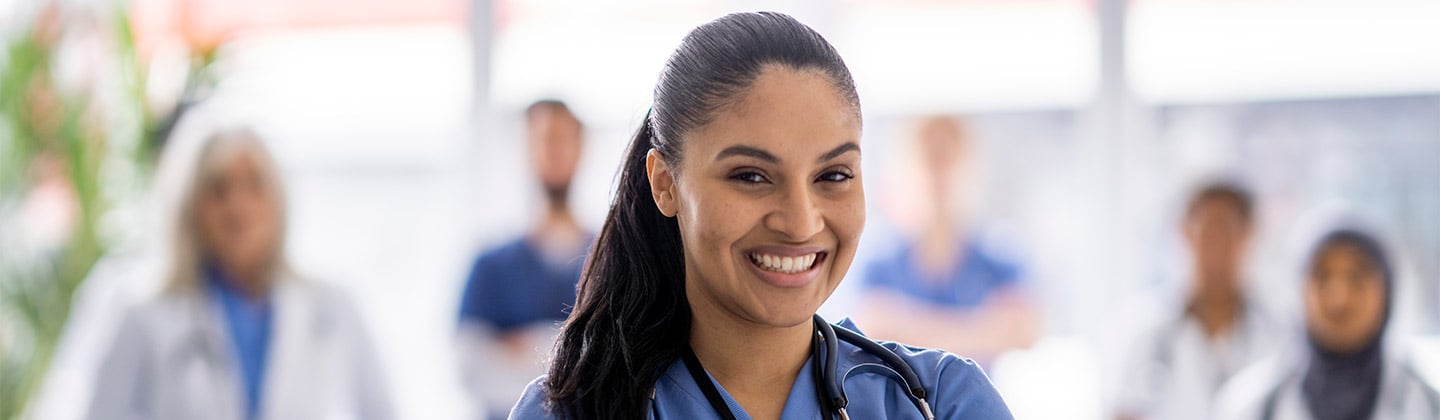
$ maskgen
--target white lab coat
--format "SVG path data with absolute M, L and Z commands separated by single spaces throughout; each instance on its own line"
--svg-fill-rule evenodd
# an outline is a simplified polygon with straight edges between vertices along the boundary
M 483 325 L 473 322 L 462 322 L 456 338 L 456 347 L 461 378 L 466 391 L 472 402 L 478 419 L 504 419 L 521 396 L 527 385 L 538 376 L 545 374 L 548 353 L 554 346 L 559 331 L 553 322 L 539 322 L 514 332 L 521 335 L 527 349 L 532 351 L 527 354 L 512 354 L 499 339 L 497 333 Z
M 1273 357 L 1246 369 L 1225 386 L 1219 397 L 1216 419 L 1237 420 L 1310 420 L 1312 417 L 1304 402 L 1301 389 L 1301 380 L 1307 359 L 1292 351 L 1289 357 Z M 1387 352 L 1383 361 L 1382 379 L 1375 411 L 1370 418 L 1380 420 L 1429 420 L 1440 419 L 1440 393 L 1415 370 L 1404 353 Z
M 79 420 L 84 418 L 96 382 L 97 372 L 107 353 L 108 347 L 113 341 L 124 314 L 131 307 L 152 297 L 160 288 L 162 268 L 155 258 L 149 258 L 146 254 L 121 252 L 107 255 L 99 260 L 74 295 L 71 310 L 49 366 L 43 384 L 27 406 L 22 419 L 47 420 Z
M 1145 328 L 1125 353 L 1116 403 L 1118 412 L 1143 419 L 1183 420 L 1210 420 L 1215 397 L 1226 380 L 1249 365 L 1264 359 L 1281 340 L 1274 336 L 1274 325 L 1251 303 L 1241 319 L 1226 336 L 1216 341 L 1209 340 L 1198 322 L 1188 317 L 1157 318 L 1155 322 Z
M 91 419 L 184 419 L 240 420 L 244 418 L 242 382 L 238 370 L 238 360 L 229 342 L 223 313 L 202 293 L 167 292 L 129 310 L 101 367 L 87 417 Z M 273 294 L 274 314 L 268 359 L 256 418 L 264 420 L 312 419 L 388 419 L 394 417 L 374 350 L 355 309 L 339 292 L 316 283 L 287 278 L 277 282 Z

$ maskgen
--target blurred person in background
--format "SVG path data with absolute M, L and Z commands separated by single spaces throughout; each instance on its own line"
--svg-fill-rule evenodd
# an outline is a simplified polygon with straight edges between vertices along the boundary
M 964 196 L 971 183 L 966 170 L 973 163 L 975 143 L 969 128 L 955 117 L 933 116 L 921 121 L 915 140 L 922 178 L 918 196 L 923 222 L 912 232 L 910 242 L 891 255 L 870 263 L 865 272 L 866 298 L 861 300 L 859 317 L 874 337 L 965 354 L 985 364 L 1004 351 L 1030 347 L 1041 333 L 1042 315 L 1023 286 L 1024 270 L 1017 258 L 964 221 Z
M 1177 314 L 1157 316 L 1140 330 L 1136 340 L 1126 349 L 1116 410 L 1116 419 L 1154 419 L 1177 420 L 1210 418 L 1215 395 L 1226 380 L 1243 368 L 1263 358 L 1277 341 L 1273 336 L 1274 329 L 1256 302 L 1245 295 L 1245 258 L 1248 253 L 1255 212 L 1252 198 L 1249 192 L 1233 182 L 1214 182 L 1203 185 L 1189 200 L 1182 220 L 1181 233 L 1192 255 L 1189 271 L 1189 287 Z
M 1220 400 L 1220 419 L 1235 420 L 1401 420 L 1440 419 L 1440 392 L 1418 372 L 1399 342 L 1387 339 L 1397 292 L 1394 265 L 1377 235 L 1355 223 L 1338 223 L 1311 245 L 1302 273 L 1305 338 L 1300 352 L 1283 358 L 1273 358 L 1244 371 L 1225 387 Z
M 565 103 L 555 100 L 541 100 L 529 106 L 525 112 L 529 160 L 544 197 L 544 211 L 529 232 L 479 256 L 470 271 L 459 311 L 459 344 L 463 379 L 470 395 L 489 413 L 478 413 L 489 418 L 504 418 L 528 382 L 544 371 L 543 356 L 553 345 L 559 322 L 565 319 L 567 309 L 575 303 L 576 286 L 593 234 L 581 228 L 572 213 L 570 202 L 572 180 L 578 168 L 583 144 L 583 125 Z
M 241 129 L 225 129 L 190 142 L 168 145 L 158 175 L 165 222 L 171 223 L 163 291 L 126 311 L 100 369 L 87 416 L 93 419 L 277 419 L 345 418 L 384 419 L 392 417 L 385 381 L 359 314 L 342 292 L 300 277 L 291 271 L 283 255 L 286 225 L 283 191 L 275 163 L 255 133 Z

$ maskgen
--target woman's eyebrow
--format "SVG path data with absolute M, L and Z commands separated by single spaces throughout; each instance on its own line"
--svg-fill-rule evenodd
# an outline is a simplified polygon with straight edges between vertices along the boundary
M 837 158 L 845 153 L 853 151 L 858 153 L 860 152 L 860 148 L 856 142 L 848 142 L 843 144 L 820 156 L 817 162 L 825 162 Z
M 748 146 L 738 145 L 729 147 L 721 151 L 716 157 L 716 161 L 733 156 L 743 156 L 756 158 L 774 164 L 778 164 L 781 160 L 772 154 L 763 150 Z
M 781 159 L 770 153 L 755 147 L 739 145 L 726 148 L 716 155 L 716 161 L 729 157 L 736 156 L 742 156 L 756 158 L 774 164 L 780 163 Z M 816 162 L 823 162 L 832 160 L 848 152 L 859 152 L 860 148 L 856 142 L 847 142 L 821 155 Z

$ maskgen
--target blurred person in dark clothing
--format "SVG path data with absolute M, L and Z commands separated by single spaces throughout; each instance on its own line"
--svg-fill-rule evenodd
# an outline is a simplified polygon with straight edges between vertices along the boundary
M 544 371 L 542 356 L 552 346 L 558 323 L 566 318 L 566 310 L 574 304 L 579 273 L 594 235 L 578 225 L 570 206 L 571 187 L 583 149 L 583 125 L 565 103 L 555 100 L 541 100 L 529 106 L 525 112 L 529 161 L 544 198 L 544 210 L 528 233 L 485 252 L 476 259 L 469 273 L 459 311 L 460 330 L 459 343 L 463 379 L 470 394 L 488 412 L 479 414 L 493 418 L 504 418 L 529 381 Z

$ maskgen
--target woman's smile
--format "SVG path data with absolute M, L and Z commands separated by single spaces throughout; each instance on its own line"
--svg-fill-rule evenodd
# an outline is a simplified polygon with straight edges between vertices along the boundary
M 747 257 L 749 269 L 757 277 L 766 283 L 776 287 L 787 288 L 803 287 L 812 283 L 818 276 L 829 254 L 828 249 L 817 247 L 801 247 L 767 246 L 751 249 L 743 254 Z

